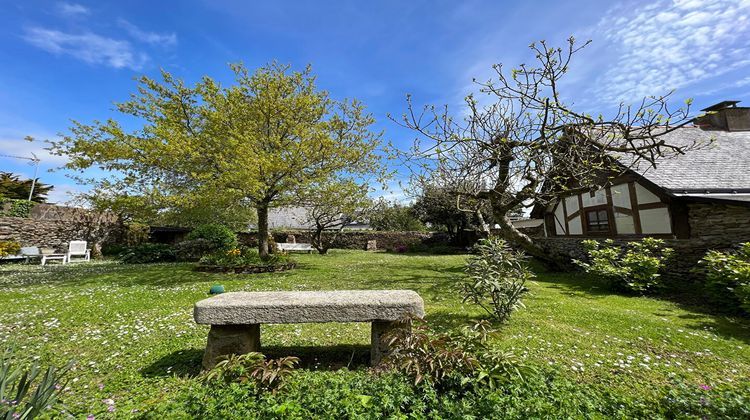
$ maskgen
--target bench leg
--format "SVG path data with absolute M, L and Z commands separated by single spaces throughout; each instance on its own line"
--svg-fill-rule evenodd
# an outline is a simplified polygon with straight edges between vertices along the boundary
M 204 354 L 202 364 L 203 368 L 207 370 L 214 367 L 219 357 L 232 354 L 242 354 L 260 351 L 260 324 L 252 324 L 250 325 L 212 325 L 208 335 L 207 345 Z
M 372 322 L 371 331 L 371 366 L 377 366 L 388 352 L 388 346 L 383 340 L 383 336 L 396 329 L 405 328 L 409 328 L 408 324 L 397 322 L 399 321 L 381 321 L 377 320 Z

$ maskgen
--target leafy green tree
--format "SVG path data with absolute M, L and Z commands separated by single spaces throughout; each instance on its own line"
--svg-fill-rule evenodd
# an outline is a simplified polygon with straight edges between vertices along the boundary
M 21 180 L 19 176 L 8 172 L 0 172 L 0 197 L 4 198 L 26 200 L 28 199 L 33 181 L 32 179 Z M 37 177 L 32 197 L 32 201 L 40 203 L 46 202 L 48 193 L 53 189 L 53 186 L 41 183 Z
M 373 229 L 381 231 L 425 231 L 426 227 L 419 219 L 412 206 L 407 206 L 396 203 L 391 203 L 382 199 L 375 203 L 375 204 L 370 216 L 370 225 Z
M 464 197 L 456 193 L 454 189 L 434 184 L 425 184 L 422 189 L 413 206 L 413 210 L 421 222 L 428 224 L 437 229 L 444 229 L 454 239 L 459 232 L 468 229 L 482 230 L 482 223 L 492 223 L 488 218 L 491 214 L 491 209 L 487 203 L 482 201 Z
M 69 134 L 50 144 L 52 153 L 69 156 L 68 169 L 83 170 L 95 166 L 114 173 L 112 177 L 95 182 L 98 189 L 114 196 L 147 197 L 149 205 L 157 211 L 183 207 L 196 200 L 247 205 L 255 209 L 259 234 L 259 254 L 268 257 L 268 208 L 289 203 L 301 192 L 340 173 L 385 175 L 377 150 L 382 134 L 371 130 L 374 119 L 357 100 L 334 100 L 324 91 L 318 89 L 310 67 L 302 71 L 291 71 L 290 66 L 271 63 L 251 73 L 243 64 L 230 65 L 235 77 L 235 84 L 224 87 L 206 75 L 192 87 L 163 70 L 161 82 L 141 76 L 138 92 L 128 101 L 116 105 L 119 112 L 142 123 L 139 129 L 128 133 L 121 123 L 113 119 L 88 125 L 75 122 Z

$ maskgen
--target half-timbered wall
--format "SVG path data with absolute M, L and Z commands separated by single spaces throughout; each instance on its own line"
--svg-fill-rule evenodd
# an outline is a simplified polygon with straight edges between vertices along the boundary
M 549 209 L 551 220 L 554 234 L 558 236 L 603 236 L 626 235 L 669 235 L 674 233 L 673 222 L 669 204 L 654 192 L 636 181 L 630 181 L 617 184 L 592 192 L 587 192 L 562 198 Z

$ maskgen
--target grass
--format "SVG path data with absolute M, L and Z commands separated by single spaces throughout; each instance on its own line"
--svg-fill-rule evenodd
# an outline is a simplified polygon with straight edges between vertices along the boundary
M 22 357 L 59 365 L 71 359 L 78 361 L 64 396 L 68 411 L 79 417 L 94 416 L 128 417 L 176 394 L 195 382 L 208 329 L 192 321 L 192 303 L 205 297 L 211 284 L 222 283 L 228 291 L 250 290 L 414 289 L 424 298 L 428 320 L 438 329 L 456 328 L 484 315 L 478 308 L 462 303 L 453 285 L 462 271 L 465 255 L 407 255 L 333 250 L 328 256 L 298 255 L 299 267 L 291 272 L 245 275 L 194 273 L 190 264 L 123 265 L 110 262 L 44 267 L 15 264 L 0 264 L 0 342 L 13 343 Z M 579 274 L 547 273 L 537 267 L 538 277 L 525 301 L 527 308 L 515 314 L 495 338 L 494 345 L 511 350 L 531 365 L 556 370 L 585 387 L 636 396 L 662 393 L 675 377 L 695 386 L 733 386 L 750 380 L 750 322 L 743 320 L 708 314 L 664 300 L 612 294 L 598 288 L 595 281 Z M 369 324 L 263 325 L 262 338 L 264 353 L 301 356 L 303 367 L 313 371 L 364 367 L 368 358 Z

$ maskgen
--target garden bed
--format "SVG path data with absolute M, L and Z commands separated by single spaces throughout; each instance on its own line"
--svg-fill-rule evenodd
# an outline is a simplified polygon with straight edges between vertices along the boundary
M 224 273 L 249 274 L 275 272 L 287 271 L 296 267 L 296 262 L 287 262 L 289 263 L 273 264 L 271 265 L 265 264 L 238 266 L 226 266 L 202 264 L 197 265 L 194 269 L 196 271 L 214 273 Z

